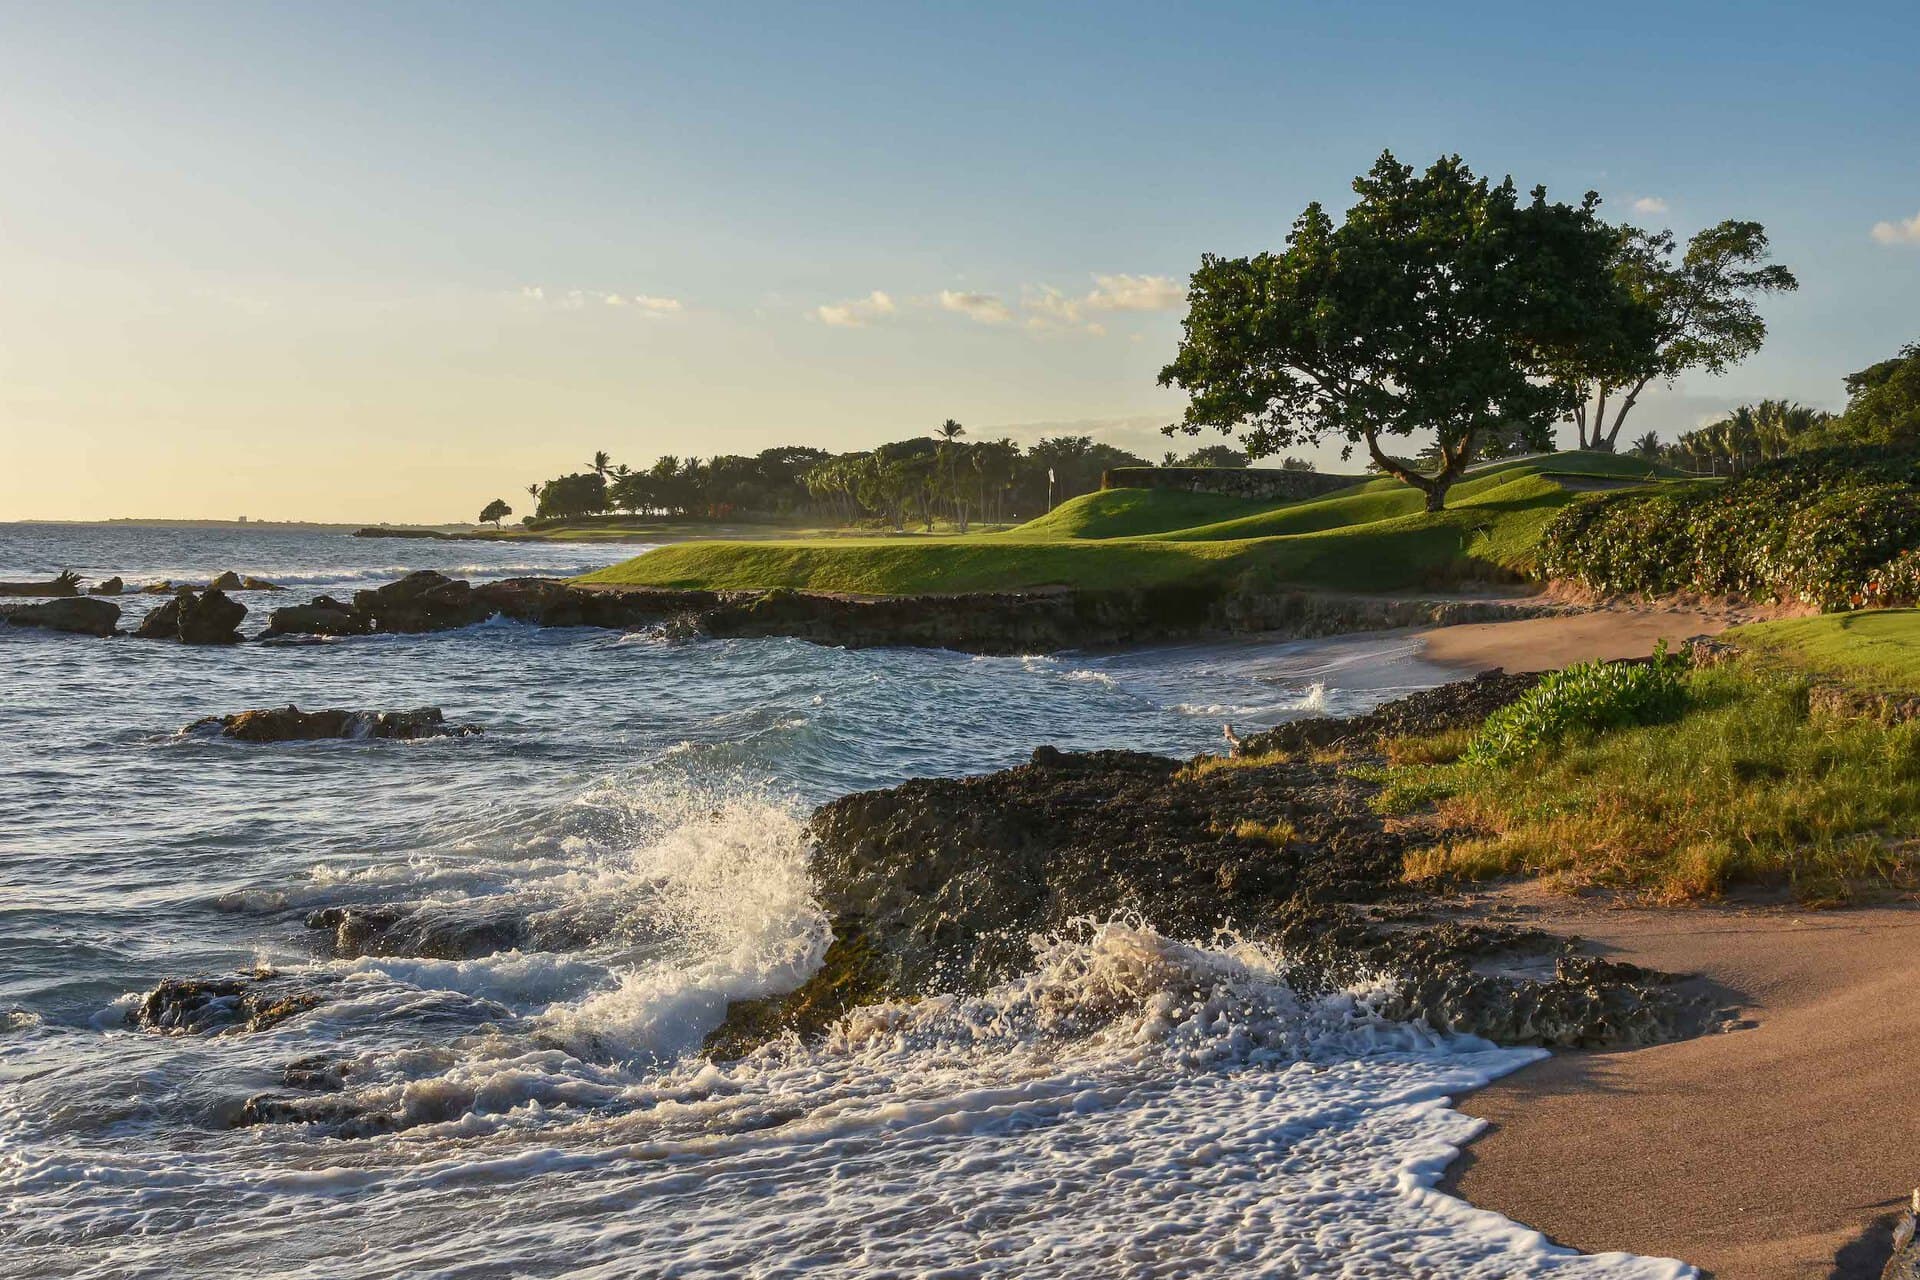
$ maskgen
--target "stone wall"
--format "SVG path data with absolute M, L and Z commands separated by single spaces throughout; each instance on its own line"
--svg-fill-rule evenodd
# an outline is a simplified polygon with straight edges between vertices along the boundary
M 1156 488 L 1223 495 L 1254 500 L 1290 501 L 1313 497 L 1362 482 L 1373 477 L 1353 475 L 1338 475 L 1268 468 L 1128 467 L 1108 470 L 1103 475 L 1102 488 Z

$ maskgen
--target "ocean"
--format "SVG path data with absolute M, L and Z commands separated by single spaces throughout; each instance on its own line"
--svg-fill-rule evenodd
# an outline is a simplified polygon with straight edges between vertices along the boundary
M 1366 988 L 1306 1001 L 1259 937 L 1163 938 L 1144 920 L 1091 920 L 1068 936 L 1035 940 L 1032 971 L 994 991 L 859 1009 L 819 1043 L 782 1042 L 718 1065 L 698 1052 L 730 1001 L 792 989 L 820 962 L 828 931 L 808 877 L 805 817 L 822 800 L 919 776 L 974 774 L 1022 762 L 1038 744 L 1190 754 L 1219 748 L 1223 720 L 1245 731 L 1304 714 L 1347 714 L 1448 678 L 1400 636 L 1288 642 L 1260 638 L 1115 653 L 995 658 L 909 649 L 846 651 L 785 639 L 691 640 L 491 622 L 452 633 L 211 649 L 0 628 L 0 1269 L 6 1277 L 1121 1277 L 1675 1277 L 1693 1273 L 1672 1260 L 1580 1255 L 1432 1189 L 1474 1126 L 1448 1100 L 1540 1056 L 1380 1018 Z M 229 568 L 294 589 L 242 596 L 256 632 L 274 604 L 380 583 L 425 566 L 472 579 L 582 572 L 638 551 L 631 546 L 366 540 L 324 531 L 0 524 L 0 581 L 80 573 L 201 582 Z M 324 985 L 326 1002 L 261 1031 L 187 1034 L 136 1029 L 127 1014 L 157 983 L 257 968 Z M 481 736 L 254 746 L 183 730 L 201 716 L 286 704 L 376 709 L 437 705 Z M 336 906 L 396 906 L 440 922 L 533 921 L 519 945 L 472 956 L 330 957 L 307 915 Z M 250 1097 L 280 1091 L 290 1062 L 331 1072 L 345 1114 L 397 1116 L 378 1128 L 321 1122 L 235 1125 Z M 162 597 L 130 596 L 123 626 Z

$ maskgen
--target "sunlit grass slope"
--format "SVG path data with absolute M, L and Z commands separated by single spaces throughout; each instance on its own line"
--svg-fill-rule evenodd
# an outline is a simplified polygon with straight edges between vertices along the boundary
M 1920 692 L 1920 609 L 1861 611 L 1747 625 L 1726 632 L 1726 638 L 1762 658 L 1772 658 L 1792 666 L 1875 688 Z
M 1393 480 L 1370 482 L 1317 500 L 1265 506 L 1219 496 L 1118 489 L 1075 499 L 1041 519 L 1005 532 L 945 538 L 850 538 L 688 543 L 660 549 L 582 578 L 585 583 L 719 589 L 787 588 L 872 594 L 1017 590 L 1057 586 L 1103 589 L 1213 581 L 1357 591 L 1431 588 L 1473 579 L 1512 578 L 1528 568 L 1541 529 L 1574 494 L 1553 477 L 1564 474 L 1642 479 L 1648 465 L 1603 455 L 1566 454 L 1486 468 L 1455 487 L 1448 511 L 1428 515 L 1419 494 Z

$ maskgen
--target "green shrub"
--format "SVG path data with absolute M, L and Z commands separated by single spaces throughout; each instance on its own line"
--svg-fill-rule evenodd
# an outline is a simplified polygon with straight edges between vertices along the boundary
M 1920 547 L 1920 497 L 1914 454 L 1880 449 L 1838 449 L 1799 455 L 1760 465 L 1744 477 L 1720 485 L 1678 486 L 1656 495 L 1612 494 L 1586 498 L 1563 511 L 1544 530 L 1538 564 L 1548 577 L 1576 581 L 1601 592 L 1660 594 L 1682 591 L 1809 603 L 1828 610 L 1911 599 L 1905 575 L 1888 576 L 1881 570 L 1908 548 Z
M 1685 709 L 1684 661 L 1665 652 L 1663 645 L 1651 662 L 1645 664 L 1584 662 L 1550 674 L 1520 699 L 1490 716 L 1463 758 L 1471 764 L 1510 766 L 1573 735 L 1665 721 Z

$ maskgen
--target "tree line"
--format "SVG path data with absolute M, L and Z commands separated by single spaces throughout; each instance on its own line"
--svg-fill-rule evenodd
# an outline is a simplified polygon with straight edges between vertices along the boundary
M 1145 458 L 1085 435 L 1060 435 L 1024 448 L 1008 438 L 972 441 L 961 424 L 949 418 L 927 435 L 884 444 L 872 450 L 838 453 L 806 446 L 777 446 L 754 455 L 664 456 L 641 468 L 615 462 L 608 452 L 599 450 L 582 470 L 527 485 L 533 521 L 568 520 L 616 513 L 677 519 L 831 523 L 905 529 L 945 522 L 963 532 L 975 523 L 1001 524 L 1033 518 L 1063 500 L 1098 489 L 1107 469 L 1150 465 Z M 1164 465 L 1247 466 L 1246 454 L 1224 445 L 1215 445 L 1163 458 Z M 495 499 L 480 514 L 481 521 L 496 524 L 514 512 L 504 499 Z M 1288 458 L 1287 466 L 1304 467 L 1308 464 Z
M 1920 342 L 1906 344 L 1895 356 L 1844 377 L 1848 406 L 1837 414 L 1785 400 L 1769 399 L 1735 408 L 1724 417 L 1687 432 L 1668 444 L 1649 431 L 1632 442 L 1633 453 L 1690 471 L 1737 475 L 1763 462 L 1817 449 L 1866 445 L 1908 450 L 1920 449 Z

